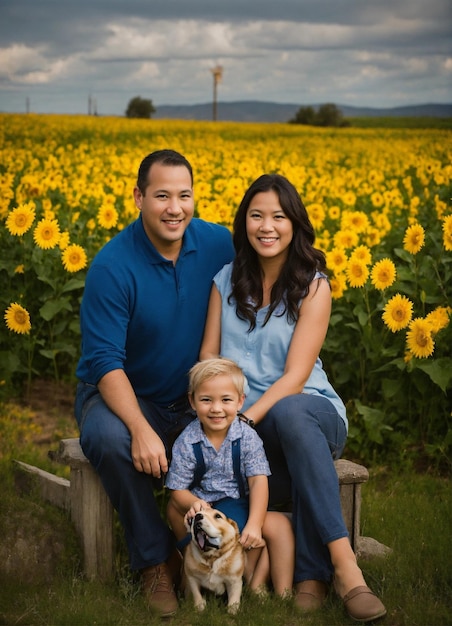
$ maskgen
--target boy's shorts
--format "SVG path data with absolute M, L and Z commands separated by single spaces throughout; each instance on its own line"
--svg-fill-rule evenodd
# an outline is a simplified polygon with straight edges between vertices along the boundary
M 215 502 L 211 503 L 212 508 L 217 509 L 224 513 L 228 517 L 234 520 L 238 525 L 240 533 L 241 533 L 248 520 L 249 512 L 249 502 L 247 498 L 242 498 L 236 499 L 228 497 Z

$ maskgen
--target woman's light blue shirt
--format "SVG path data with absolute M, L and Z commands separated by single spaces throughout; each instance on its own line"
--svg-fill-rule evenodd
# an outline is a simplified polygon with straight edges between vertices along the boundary
M 214 282 L 222 298 L 221 331 L 221 355 L 235 361 L 243 370 L 247 378 L 248 388 L 243 410 L 254 404 L 269 387 L 283 375 L 288 352 L 296 324 L 288 320 L 287 315 L 281 313 L 284 308 L 282 304 L 275 309 L 266 325 L 262 325 L 269 307 L 261 308 L 257 313 L 255 328 L 249 332 L 249 323 L 239 318 L 236 313 L 236 305 L 233 297 L 229 303 L 228 298 L 232 290 L 231 283 L 232 263 L 224 266 L 214 277 Z M 304 393 L 322 396 L 326 398 L 332 403 L 348 428 L 348 423 L 344 404 L 330 383 L 324 370 L 320 358 L 317 359 L 303 390 Z M 327 277 L 318 272 L 314 279 Z

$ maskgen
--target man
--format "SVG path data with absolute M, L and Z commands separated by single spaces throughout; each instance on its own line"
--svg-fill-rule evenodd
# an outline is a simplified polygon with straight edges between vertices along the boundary
M 88 273 L 81 308 L 82 354 L 77 369 L 78 383 L 75 407 L 82 449 L 98 473 L 123 525 L 129 552 L 131 569 L 141 571 L 142 590 L 149 606 L 164 616 L 173 614 L 178 607 L 168 560 L 174 551 L 174 537 L 160 514 L 153 492 L 154 483 L 168 471 L 168 458 L 173 438 L 192 420 L 187 399 L 187 372 L 198 358 L 212 280 L 216 272 L 234 257 L 230 233 L 226 228 L 194 218 L 193 174 L 190 162 L 173 150 L 160 150 L 147 156 L 141 163 L 134 192 L 135 203 L 141 214 L 136 220 L 104 246 L 94 259 Z

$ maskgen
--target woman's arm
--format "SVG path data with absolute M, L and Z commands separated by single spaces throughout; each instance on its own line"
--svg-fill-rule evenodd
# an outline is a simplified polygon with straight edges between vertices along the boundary
M 216 286 L 213 285 L 210 296 L 207 316 L 203 339 L 199 356 L 201 360 L 218 357 L 220 352 L 221 338 L 221 317 L 222 303 L 221 296 Z
M 274 384 L 270 386 L 257 402 L 246 410 L 246 416 L 258 423 L 276 402 L 286 396 L 302 392 L 305 384 L 311 373 L 324 341 L 327 333 L 331 310 L 331 292 L 328 282 L 324 279 L 318 279 L 311 283 L 308 294 L 303 300 L 300 309 L 300 314 L 296 324 L 286 361 L 284 373 Z

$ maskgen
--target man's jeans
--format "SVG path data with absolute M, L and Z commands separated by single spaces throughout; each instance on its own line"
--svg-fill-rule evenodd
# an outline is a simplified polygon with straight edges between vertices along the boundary
M 138 472 L 133 465 L 131 457 L 131 436 L 126 426 L 105 404 L 96 386 L 85 383 L 78 383 L 75 405 L 75 414 L 80 430 L 80 444 L 84 453 L 99 475 L 102 483 L 123 525 L 129 552 L 131 569 L 136 570 L 166 561 L 175 545 L 174 537 L 162 516 L 154 495 L 154 488 L 163 486 L 147 474 Z M 140 406 L 147 420 L 163 441 L 168 454 L 175 436 L 193 419 L 193 413 L 189 411 L 188 402 L 184 397 L 168 407 L 163 408 L 139 398 Z

